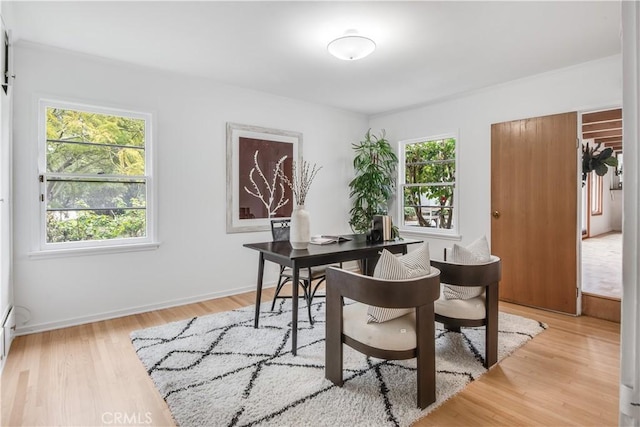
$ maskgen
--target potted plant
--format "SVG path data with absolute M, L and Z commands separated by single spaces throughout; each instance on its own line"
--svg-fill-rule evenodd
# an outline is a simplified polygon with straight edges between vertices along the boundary
M 588 173 L 594 171 L 597 175 L 602 176 L 606 175 L 609 166 L 617 168 L 618 162 L 617 158 L 613 154 L 613 149 L 609 147 L 599 152 L 602 143 L 598 143 L 595 147 L 591 147 L 588 142 L 582 146 L 582 185 L 584 186 Z
M 374 215 L 387 215 L 389 201 L 394 194 L 395 184 L 395 175 L 398 159 L 393 149 L 386 138 L 384 130 L 382 130 L 380 136 L 372 135 L 370 128 L 361 142 L 352 144 L 355 154 L 353 162 L 355 176 L 349 184 L 352 202 L 349 223 L 353 231 L 357 233 L 368 233 Z

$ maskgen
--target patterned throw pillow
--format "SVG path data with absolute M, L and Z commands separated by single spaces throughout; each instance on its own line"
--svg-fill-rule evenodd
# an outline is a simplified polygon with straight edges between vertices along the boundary
M 424 243 L 421 247 L 398 258 L 387 250 L 383 250 L 374 271 L 373 277 L 382 279 L 393 280 L 401 280 L 415 278 L 427 275 L 431 273 L 430 258 L 428 243 Z M 367 323 L 382 323 L 400 317 L 413 311 L 413 308 L 408 308 L 398 309 L 369 306 Z
M 450 262 L 460 264 L 470 265 L 488 263 L 491 259 L 491 255 L 486 235 L 469 244 L 466 248 L 455 244 L 452 249 Z M 481 295 L 484 291 L 484 287 L 477 287 L 459 286 L 443 284 L 443 292 L 444 298 L 448 300 L 455 299 L 470 299 Z

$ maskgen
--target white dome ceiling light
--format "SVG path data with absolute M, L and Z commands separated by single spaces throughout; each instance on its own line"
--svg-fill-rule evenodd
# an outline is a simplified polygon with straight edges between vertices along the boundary
M 354 30 L 350 30 L 345 33 L 345 35 L 335 39 L 328 44 L 327 49 L 334 56 L 343 60 L 356 60 L 361 59 L 369 55 L 375 50 L 376 46 L 375 42 L 371 39 L 360 35 Z

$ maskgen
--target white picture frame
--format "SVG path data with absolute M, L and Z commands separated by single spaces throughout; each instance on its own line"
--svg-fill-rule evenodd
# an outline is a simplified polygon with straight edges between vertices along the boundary
M 291 165 L 293 160 L 300 161 L 302 154 L 302 133 L 297 132 L 228 122 L 226 127 L 227 183 L 227 200 L 226 233 L 254 232 L 269 230 L 271 219 L 290 217 L 294 204 L 291 189 L 278 178 L 274 176 L 275 168 L 279 161 L 281 170 L 291 179 Z M 278 209 L 271 212 L 281 204 Z

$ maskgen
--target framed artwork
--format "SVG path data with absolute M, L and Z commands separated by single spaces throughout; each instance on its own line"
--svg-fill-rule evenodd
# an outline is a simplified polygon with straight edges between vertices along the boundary
M 285 174 L 291 181 L 292 177 L 292 163 L 294 159 L 299 160 L 302 153 L 302 133 L 233 123 L 227 123 L 226 134 L 227 148 L 227 233 L 249 232 L 270 230 L 270 219 L 290 217 L 294 203 L 292 191 L 283 181 L 280 174 Z

